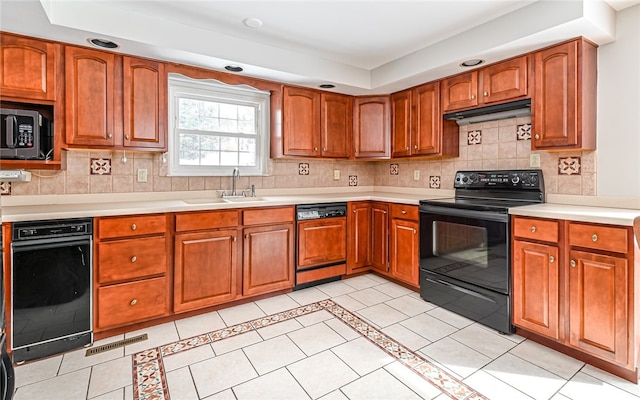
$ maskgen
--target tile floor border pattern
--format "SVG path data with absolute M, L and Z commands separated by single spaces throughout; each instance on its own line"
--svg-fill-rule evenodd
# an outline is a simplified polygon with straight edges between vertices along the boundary
M 238 324 L 136 353 L 133 357 L 134 400 L 170 400 L 163 361 L 163 357 L 175 354 L 255 330 L 281 322 L 322 310 L 326 310 L 358 333 L 417 374 L 449 397 L 456 400 L 487 400 L 487 398 L 458 379 L 418 354 L 409 349 L 341 306 L 328 299 Z

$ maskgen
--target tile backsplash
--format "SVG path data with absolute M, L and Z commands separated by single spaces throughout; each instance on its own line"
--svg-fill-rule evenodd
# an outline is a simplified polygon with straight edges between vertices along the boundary
M 399 159 L 373 162 L 322 160 L 268 160 L 267 176 L 255 177 L 241 177 L 237 187 L 241 189 L 249 188 L 253 183 L 257 189 L 337 187 L 362 186 L 392 186 L 416 188 L 452 189 L 454 174 L 458 170 L 530 168 L 531 130 L 529 116 L 475 124 L 460 127 L 460 157 L 438 160 L 427 160 Z M 0 183 L 0 193 L 6 195 L 30 195 L 185 191 L 230 189 L 232 168 L 229 169 L 229 177 L 168 177 L 162 154 L 100 151 L 74 151 L 63 151 L 67 168 L 61 171 L 33 171 L 32 182 Z M 539 155 L 547 193 L 555 194 L 596 195 L 596 175 L 595 152 L 535 152 Z M 147 169 L 147 182 L 138 182 L 138 169 Z M 340 179 L 334 179 L 334 170 L 340 170 Z

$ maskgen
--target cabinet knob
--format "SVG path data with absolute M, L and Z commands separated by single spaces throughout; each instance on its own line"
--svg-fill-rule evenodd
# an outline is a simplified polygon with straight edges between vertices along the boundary
M 540 135 L 539 134 L 535 134 L 535 136 L 534 136 L 536 140 L 539 140 L 540 139 Z
M 108 133 L 107 136 L 108 139 L 112 139 L 113 137 L 112 133 Z
M 135 223 L 131 225 L 131 230 L 135 231 L 137 229 L 137 225 Z
M 575 267 L 576 266 L 576 262 L 575 260 L 571 260 L 570 263 L 571 267 Z
M 130 305 L 133 306 L 137 304 L 137 299 L 133 299 L 132 301 L 131 299 Z
M 383 214 L 387 214 L 387 211 L 383 211 Z
M 555 260 L 554 256 L 549 256 L 549 262 L 552 263 L 555 261 Z
M 126 134 L 125 137 L 126 140 L 130 140 L 130 135 L 128 134 Z
M 486 98 L 488 96 L 488 92 L 485 91 L 483 94 Z
M 403 214 L 407 214 L 407 211 L 406 210 L 402 210 L 401 213 Z
M 471 95 L 471 98 L 472 100 L 475 99 L 475 95 Z
M 318 151 L 318 147 L 314 147 L 314 152 L 317 152 Z
M 406 148 L 407 152 L 410 148 L 408 145 Z
M 531 230 L 532 233 L 535 233 L 536 232 L 536 228 L 535 226 L 531 226 L 530 230 Z
M 418 145 L 416 145 L 418 144 L 414 145 L 414 149 L 418 150 L 416 149 L 418 149 Z
M 417 231 L 414 227 L 413 232 L 414 236 L 417 232 Z
M 353 213 L 356 213 L 356 210 L 354 208 Z
M 598 240 L 598 236 L 595 234 L 593 234 L 592 237 L 591 236 L 593 242 L 596 242 Z
M 246 234 L 245 237 L 245 239 L 249 239 L 249 234 Z
M 130 259 L 131 264 L 132 263 L 135 263 L 137 261 L 137 257 L 136 256 L 132 256 Z
M 323 151 L 325 151 L 326 153 L 327 150 L 326 146 L 325 148 L 324 146 Z

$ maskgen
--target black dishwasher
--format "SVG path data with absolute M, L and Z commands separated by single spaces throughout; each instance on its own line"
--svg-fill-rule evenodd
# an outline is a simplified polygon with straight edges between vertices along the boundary
M 11 326 L 13 356 L 15 363 L 51 355 L 87 345 L 92 341 L 92 219 L 67 219 L 46 221 L 13 223 L 12 232 Z

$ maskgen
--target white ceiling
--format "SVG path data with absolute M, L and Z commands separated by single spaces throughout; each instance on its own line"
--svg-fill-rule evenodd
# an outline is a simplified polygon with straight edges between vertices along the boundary
M 61 0 L 0 0 L 0 30 L 86 45 L 89 37 L 109 39 L 121 44 L 120 52 L 219 69 L 229 64 L 244 66 L 244 74 L 312 87 L 322 83 L 334 83 L 338 92 L 356 94 L 387 93 L 461 71 L 458 63 L 469 58 L 481 58 L 491 62 L 576 36 L 582 35 L 599 44 L 615 41 L 615 11 L 639 4 L 640 0 L 579 0 L 559 1 L 525 0 L 357 1 L 203 1 L 133 0 L 129 1 Z M 259 18 L 263 23 L 261 28 L 249 28 L 243 22 L 246 18 Z

